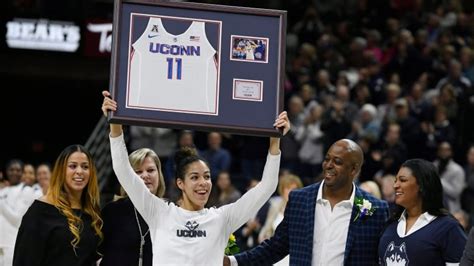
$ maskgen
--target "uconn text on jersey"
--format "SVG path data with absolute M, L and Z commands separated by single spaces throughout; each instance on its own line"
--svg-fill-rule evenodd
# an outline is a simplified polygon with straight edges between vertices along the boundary
M 149 51 L 153 53 L 165 54 L 176 55 L 199 56 L 200 56 L 200 46 L 195 46 L 187 45 L 189 46 L 179 45 L 173 45 L 156 43 L 150 42 Z

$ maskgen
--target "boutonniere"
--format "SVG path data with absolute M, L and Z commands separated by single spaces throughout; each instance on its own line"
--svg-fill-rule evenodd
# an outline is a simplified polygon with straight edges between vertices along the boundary
M 354 219 L 355 222 L 358 218 L 359 218 L 363 219 L 368 216 L 372 216 L 376 209 L 377 208 L 372 207 L 372 203 L 368 200 L 365 199 L 361 197 L 356 197 L 354 203 L 357 207 L 357 213 Z
M 239 252 L 240 250 L 236 242 L 236 239 L 234 235 L 232 233 L 229 237 L 227 245 L 225 249 L 225 255 L 233 255 Z

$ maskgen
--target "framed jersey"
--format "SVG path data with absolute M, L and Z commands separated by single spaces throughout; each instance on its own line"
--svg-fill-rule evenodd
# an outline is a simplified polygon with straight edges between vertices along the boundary
M 117 111 L 109 114 L 109 121 L 132 125 L 139 125 L 227 132 L 248 135 L 271 136 L 279 136 L 280 132 L 272 126 L 275 119 L 283 109 L 283 92 L 285 57 L 286 23 L 286 11 L 196 3 L 141 0 L 115 0 L 114 12 L 111 71 L 110 76 L 110 89 L 112 97 L 118 104 Z

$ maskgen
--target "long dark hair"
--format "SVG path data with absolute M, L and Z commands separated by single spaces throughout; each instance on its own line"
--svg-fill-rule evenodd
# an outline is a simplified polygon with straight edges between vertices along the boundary
M 427 212 L 434 216 L 445 216 L 450 214 L 445 208 L 443 202 L 443 190 L 439 174 L 435 166 L 430 162 L 423 159 L 411 159 L 404 162 L 401 166 L 401 168 L 405 167 L 411 170 L 413 176 L 414 176 L 419 187 L 419 192 L 418 192 L 422 199 L 422 212 Z M 405 209 L 397 204 L 392 216 L 388 221 L 391 222 L 399 219 L 404 210 Z

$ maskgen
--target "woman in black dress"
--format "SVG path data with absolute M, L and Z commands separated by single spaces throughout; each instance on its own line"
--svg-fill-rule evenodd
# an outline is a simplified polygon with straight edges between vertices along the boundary
M 100 217 L 99 191 L 95 164 L 89 152 L 82 145 L 71 145 L 64 149 L 56 160 L 50 182 L 50 186 L 47 194 L 34 202 L 23 217 L 16 240 L 13 263 L 14 266 L 62 266 L 66 265 L 75 266 L 94 266 L 99 257 L 96 250 L 99 242 L 103 238 L 101 230 L 102 221 Z
M 134 207 L 131 201 L 122 189 L 123 197 L 106 205 L 102 211 L 104 240 L 100 246 L 99 251 L 103 256 L 100 265 L 105 266 L 128 265 L 152 266 L 152 245 L 148 226 L 142 217 Z M 129 156 L 129 160 L 136 173 L 142 178 L 144 183 L 150 191 L 158 197 L 163 197 L 165 190 L 165 183 L 161 168 L 161 163 L 159 158 L 153 150 L 147 148 L 143 148 L 132 152 Z

